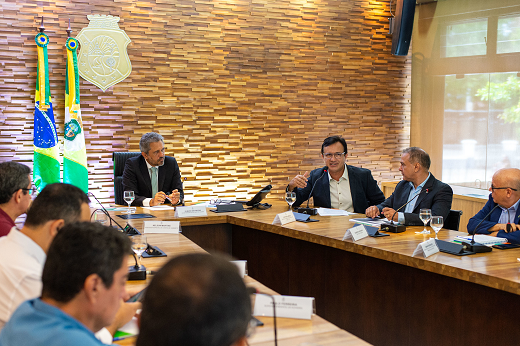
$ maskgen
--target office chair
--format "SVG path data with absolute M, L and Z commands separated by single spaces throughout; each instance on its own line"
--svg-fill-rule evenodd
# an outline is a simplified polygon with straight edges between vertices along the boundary
M 129 158 L 141 155 L 141 152 L 114 152 L 112 157 L 113 161 L 114 177 L 114 191 L 115 203 L 119 205 L 127 205 L 123 198 L 123 194 L 122 177 L 126 161 Z
M 449 214 L 444 223 L 444 224 L 443 228 L 458 231 L 459 229 L 461 215 L 464 213 L 460 210 L 450 210 Z

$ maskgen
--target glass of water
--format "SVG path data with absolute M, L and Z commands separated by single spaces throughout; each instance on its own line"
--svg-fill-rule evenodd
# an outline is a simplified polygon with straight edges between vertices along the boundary
M 132 212 L 130 205 L 135 199 L 134 191 L 124 191 L 124 199 L 128 206 L 127 214 L 131 214 Z
M 443 217 L 441 216 L 432 216 L 430 224 L 430 226 L 434 229 L 436 236 L 435 238 L 438 239 L 438 233 L 443 226 Z
M 285 199 L 289 206 L 289 209 L 291 209 L 293 204 L 295 203 L 296 199 L 296 193 L 294 192 L 286 192 L 285 197 Z
M 138 263 L 139 267 L 141 267 L 141 263 L 142 253 L 147 249 L 148 243 L 147 245 L 147 240 L 145 235 L 135 235 L 131 237 L 132 241 L 132 249 L 134 252 L 138 257 Z
M 422 232 L 419 233 L 424 234 L 430 234 L 430 231 L 426 229 L 426 226 L 431 219 L 432 218 L 431 209 L 420 209 L 419 217 L 424 224 L 424 228 Z

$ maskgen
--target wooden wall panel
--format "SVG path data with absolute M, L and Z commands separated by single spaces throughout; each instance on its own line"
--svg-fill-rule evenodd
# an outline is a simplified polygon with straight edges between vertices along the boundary
M 273 193 L 281 195 L 287 181 L 297 173 L 323 165 L 319 155 L 322 139 L 333 134 L 343 134 L 349 145 L 349 163 L 371 169 L 378 181 L 399 179 L 398 162 L 400 150 L 409 145 L 411 61 L 409 57 L 395 57 L 390 54 L 391 40 L 388 31 L 389 1 L 333 0 L 224 0 L 66 1 L 0 1 L 0 161 L 13 159 L 31 165 L 33 108 L 36 68 L 36 47 L 34 39 L 41 15 L 45 16 L 45 32 L 50 36 L 49 59 L 51 90 L 59 135 L 63 136 L 66 26 L 70 17 L 74 36 L 88 24 L 87 14 L 110 14 L 121 18 L 120 24 L 132 41 L 127 49 L 134 69 L 127 79 L 104 92 L 84 80 L 80 82 L 82 112 L 86 134 L 90 189 L 104 201 L 113 201 L 111 153 L 115 151 L 137 151 L 139 138 L 144 132 L 157 131 L 165 137 L 168 154 L 178 158 L 185 181 L 187 201 L 207 200 L 209 195 L 246 197 L 268 182 L 275 187 Z

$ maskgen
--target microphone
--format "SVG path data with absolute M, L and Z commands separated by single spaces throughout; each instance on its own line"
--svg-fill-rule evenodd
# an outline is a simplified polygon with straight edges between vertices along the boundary
M 312 193 L 317 183 L 323 176 L 327 171 L 328 166 L 327 168 L 323 169 L 323 171 L 321 175 L 314 183 L 308 197 L 307 202 L 307 207 L 301 207 L 297 208 L 297 212 L 310 215 L 316 215 L 317 213 L 317 208 L 309 208 L 310 197 L 312 196 Z
M 462 242 L 464 249 L 465 250 L 477 253 L 490 252 L 492 251 L 492 248 L 485 245 L 484 244 L 476 243 L 474 239 L 475 239 L 475 235 L 479 227 L 485 219 L 487 219 L 491 214 L 499 205 L 497 204 L 477 225 L 474 230 L 471 242 L 472 243 Z
M 274 335 L 274 342 L 275 346 L 277 346 L 277 333 L 276 312 L 276 306 L 274 297 L 270 294 L 260 292 L 259 290 L 255 288 L 250 286 L 246 286 L 247 291 L 249 295 L 255 294 L 259 294 L 267 296 L 271 298 L 273 306 L 273 315 Z
M 103 209 L 101 209 L 104 213 L 109 219 L 110 221 L 110 226 L 112 226 L 112 221 L 120 228 L 122 232 L 126 233 L 128 235 L 140 235 L 141 233 L 137 230 L 127 223 L 127 224 L 124 228 L 112 218 L 108 212 L 92 192 L 88 192 L 88 194 L 86 195 L 93 197 L 101 207 Z M 96 210 L 100 210 L 100 209 L 96 209 Z
M 395 211 L 391 218 L 390 223 L 386 223 L 381 226 L 381 231 L 396 233 L 401 233 L 405 231 L 407 226 L 403 225 L 396 225 L 393 220 L 395 216 L 400 210 L 413 201 L 422 193 L 422 188 L 421 191 L 410 200 L 396 210 Z M 428 194 L 429 190 L 430 189 L 425 189 L 425 194 Z

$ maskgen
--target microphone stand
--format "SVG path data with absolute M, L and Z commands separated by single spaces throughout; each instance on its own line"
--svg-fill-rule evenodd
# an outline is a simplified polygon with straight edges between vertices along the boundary
M 381 227 L 381 231 L 396 233 L 401 233 L 407 230 L 405 225 L 394 224 L 393 220 L 396 214 L 403 208 L 417 198 L 421 194 L 422 190 L 418 194 L 414 196 L 411 200 L 407 202 L 396 210 L 395 211 L 391 218 L 390 223 L 384 223 Z M 429 191 L 429 189 L 426 189 L 425 191 L 426 195 Z
M 110 226 L 112 226 L 112 221 L 125 233 L 128 235 L 137 235 L 141 234 L 140 232 L 131 226 L 127 223 L 127 224 L 124 228 L 112 218 L 106 209 L 100 202 L 92 192 L 88 192 L 88 194 L 86 195 L 93 197 L 101 207 L 101 209 L 96 209 L 94 212 L 97 210 L 102 210 L 107 217 L 109 218 L 110 222 Z
M 321 175 L 315 182 L 313 185 L 308 197 L 307 202 L 307 207 L 301 207 L 297 208 L 297 212 L 309 215 L 316 215 L 317 213 L 317 208 L 310 208 L 309 206 L 310 198 L 317 182 L 320 180 L 327 171 L 327 169 L 323 169 L 323 171 Z
M 491 252 L 492 248 L 483 244 L 482 244 L 475 242 L 475 234 L 476 234 L 479 227 L 485 219 L 487 219 L 491 214 L 499 205 L 497 204 L 477 225 L 474 230 L 473 233 L 472 239 L 470 243 L 464 242 L 462 242 L 463 245 L 465 250 L 477 253 Z

